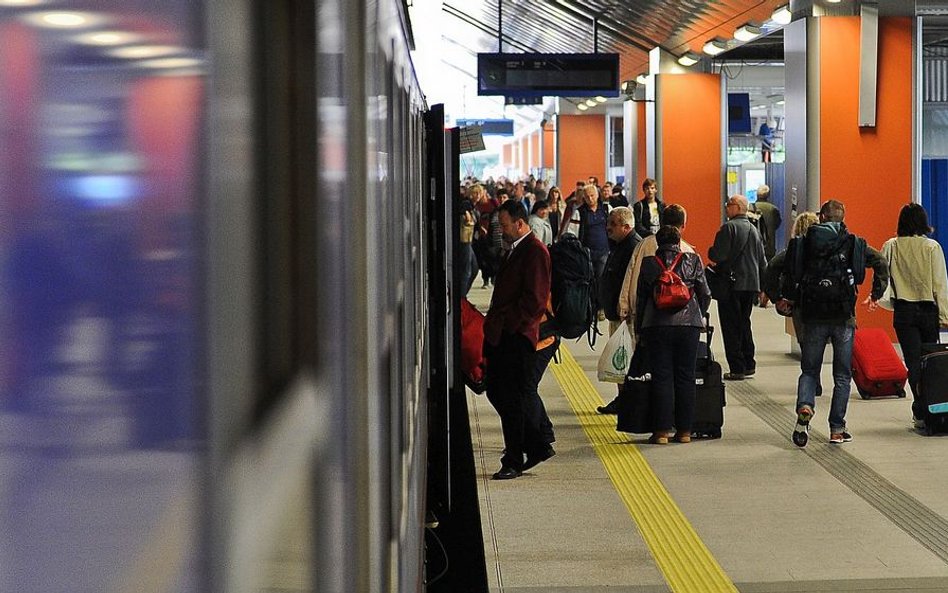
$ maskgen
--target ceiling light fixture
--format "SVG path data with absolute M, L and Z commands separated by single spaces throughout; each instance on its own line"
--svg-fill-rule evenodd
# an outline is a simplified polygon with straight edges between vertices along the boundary
M 187 68 L 193 68 L 200 67 L 202 63 L 201 59 L 194 58 L 181 57 L 177 58 L 162 58 L 143 61 L 139 65 L 146 68 L 168 69 Z
M 91 13 L 74 11 L 43 11 L 24 14 L 21 18 L 31 25 L 45 28 L 60 29 L 69 29 L 91 27 L 100 24 L 105 20 L 102 16 Z
M 140 40 L 140 36 L 128 32 L 118 31 L 102 31 L 100 32 L 88 33 L 76 37 L 76 41 L 84 45 L 103 46 L 113 46 L 122 45 L 135 42 Z
M 642 84 L 647 84 L 648 80 L 648 77 L 646 73 L 640 73 L 635 79 L 637 83 Z
M 771 18 L 774 22 L 780 25 L 788 25 L 792 20 L 792 13 L 788 4 L 778 8 L 772 13 Z
M 139 45 L 135 46 L 122 47 L 114 49 L 108 52 L 114 57 L 129 59 L 145 59 L 165 57 L 180 53 L 184 50 L 174 46 L 152 45 Z
M 746 23 L 734 31 L 734 38 L 743 42 L 748 42 L 760 36 L 762 32 L 760 27 L 750 23 Z
M 0 0 L 0 6 L 15 7 L 24 7 L 37 6 L 46 1 L 44 0 Z
M 779 105 L 783 105 L 785 104 L 785 100 L 781 99 L 774 104 Z
M 606 97 L 600 96 L 596 96 L 595 99 L 596 102 L 600 103 L 604 103 L 607 101 Z
M 577 108 L 581 111 L 586 111 L 588 108 L 586 104 L 585 103 L 581 103 L 577 105 Z
M 677 60 L 678 63 L 683 66 L 688 67 L 692 66 L 700 61 L 700 56 L 694 53 L 689 51 L 681 55 Z
M 597 102 L 593 99 L 587 99 L 585 102 L 585 104 L 589 107 L 593 107 L 597 106 Z
M 710 40 L 703 46 L 703 52 L 709 55 L 714 56 L 722 53 L 727 50 L 727 45 L 725 41 L 718 38 Z
M 836 4 L 841 2 L 841 0 L 825 0 L 829 3 Z

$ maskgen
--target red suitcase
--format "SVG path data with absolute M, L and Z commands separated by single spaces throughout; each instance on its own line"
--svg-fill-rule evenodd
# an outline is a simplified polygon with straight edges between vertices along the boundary
M 466 384 L 477 394 L 483 393 L 485 386 L 483 381 L 485 363 L 482 352 L 484 337 L 484 315 L 471 304 L 466 298 L 461 298 L 461 368 Z
M 889 396 L 906 397 L 905 386 L 907 379 L 907 369 L 893 346 L 887 333 L 881 328 L 856 329 L 852 358 L 852 373 L 858 392 L 863 399 L 874 397 Z

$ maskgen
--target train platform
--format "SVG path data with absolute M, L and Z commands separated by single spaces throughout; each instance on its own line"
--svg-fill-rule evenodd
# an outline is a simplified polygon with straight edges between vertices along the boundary
M 503 444 L 499 418 L 484 396 L 468 395 L 486 557 L 491 592 L 622 593 L 741 591 L 745 593 L 886 591 L 948 591 L 948 437 L 923 437 L 911 427 L 910 398 L 862 400 L 854 389 L 846 420 L 855 440 L 841 445 L 828 444 L 828 395 L 818 398 L 808 446 L 801 450 L 790 441 L 799 360 L 789 354 L 790 338 L 784 333 L 784 320 L 771 309 L 755 309 L 752 317 L 759 361 L 755 377 L 741 382 L 728 382 L 723 439 L 693 441 L 689 444 L 649 445 L 646 436 L 615 432 L 615 417 L 599 415 L 594 409 L 615 396 L 616 386 L 596 381 L 597 354 L 607 340 L 599 338 L 595 352 L 583 341 L 565 341 L 560 364 L 552 363 L 539 387 L 556 432 L 556 456 L 510 481 L 491 481 L 491 474 L 499 469 Z M 468 298 L 486 312 L 491 291 L 476 284 Z M 711 347 L 726 369 L 719 331 Z M 832 383 L 828 354 L 822 377 L 824 388 Z

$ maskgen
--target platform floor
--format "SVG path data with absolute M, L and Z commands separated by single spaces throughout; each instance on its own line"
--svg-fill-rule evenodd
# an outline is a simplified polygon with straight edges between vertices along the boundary
M 948 591 L 948 437 L 922 437 L 910 427 L 910 398 L 863 400 L 853 391 L 847 421 L 855 440 L 840 446 L 827 443 L 827 396 L 818 399 L 809 446 L 801 450 L 791 443 L 798 361 L 788 354 L 790 338 L 784 333 L 784 320 L 771 309 L 754 309 L 753 323 L 758 353 L 758 372 L 751 380 L 728 383 L 723 439 L 661 446 L 646 444 L 646 436 L 614 432 L 614 418 L 597 415 L 594 407 L 613 398 L 616 386 L 597 382 L 595 375 L 601 338 L 594 353 L 585 342 L 567 342 L 569 353 L 560 367 L 547 370 L 539 389 L 556 429 L 555 457 L 512 481 L 492 481 L 503 447 L 499 418 L 484 396 L 468 395 L 489 578 L 492 592 L 605 593 L 740 591 L 749 592 Z M 480 288 L 480 278 L 468 298 L 486 312 L 491 290 Z M 712 348 L 718 360 L 724 361 L 721 339 L 717 334 Z M 829 364 L 823 370 L 823 386 L 831 385 Z

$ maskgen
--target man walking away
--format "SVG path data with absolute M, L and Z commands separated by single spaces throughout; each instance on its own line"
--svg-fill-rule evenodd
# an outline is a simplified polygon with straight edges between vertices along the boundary
M 793 443 L 804 448 L 808 441 L 809 422 L 814 413 L 816 392 L 820 385 L 820 373 L 827 340 L 831 340 L 833 351 L 833 373 L 834 385 L 829 415 L 830 443 L 839 444 L 853 440 L 848 430 L 845 419 L 851 388 L 853 342 L 855 331 L 855 307 L 857 288 L 864 280 L 866 266 L 875 270 L 869 303 L 874 304 L 882 295 L 888 283 L 888 272 L 886 262 L 880 253 L 867 245 L 865 240 L 849 233 L 844 223 L 845 206 L 835 199 L 822 204 L 819 214 L 820 223 L 810 226 L 804 236 L 793 239 L 788 247 L 787 256 L 791 285 L 785 292 L 787 298 L 780 301 L 782 307 L 800 307 L 806 330 L 801 343 L 801 374 L 798 381 L 796 406 L 797 420 L 792 436 Z
M 726 380 L 741 380 L 756 373 L 755 348 L 751 325 L 751 313 L 760 292 L 760 281 L 766 270 L 766 261 L 759 233 L 747 218 L 748 202 L 745 196 L 735 195 L 729 198 L 726 204 L 727 222 L 721 226 L 709 251 L 709 258 L 714 262 L 716 270 L 725 275 L 729 273 L 733 274 L 734 282 L 727 294 L 718 299 L 718 312 L 729 371 L 722 376 Z
M 768 262 L 776 255 L 776 233 L 782 223 L 782 217 L 779 209 L 771 203 L 769 201 L 771 191 L 768 185 L 760 185 L 757 190 L 757 196 L 756 201 L 752 206 L 753 211 L 758 215 L 759 219 L 758 227 L 764 244 L 764 251 Z

